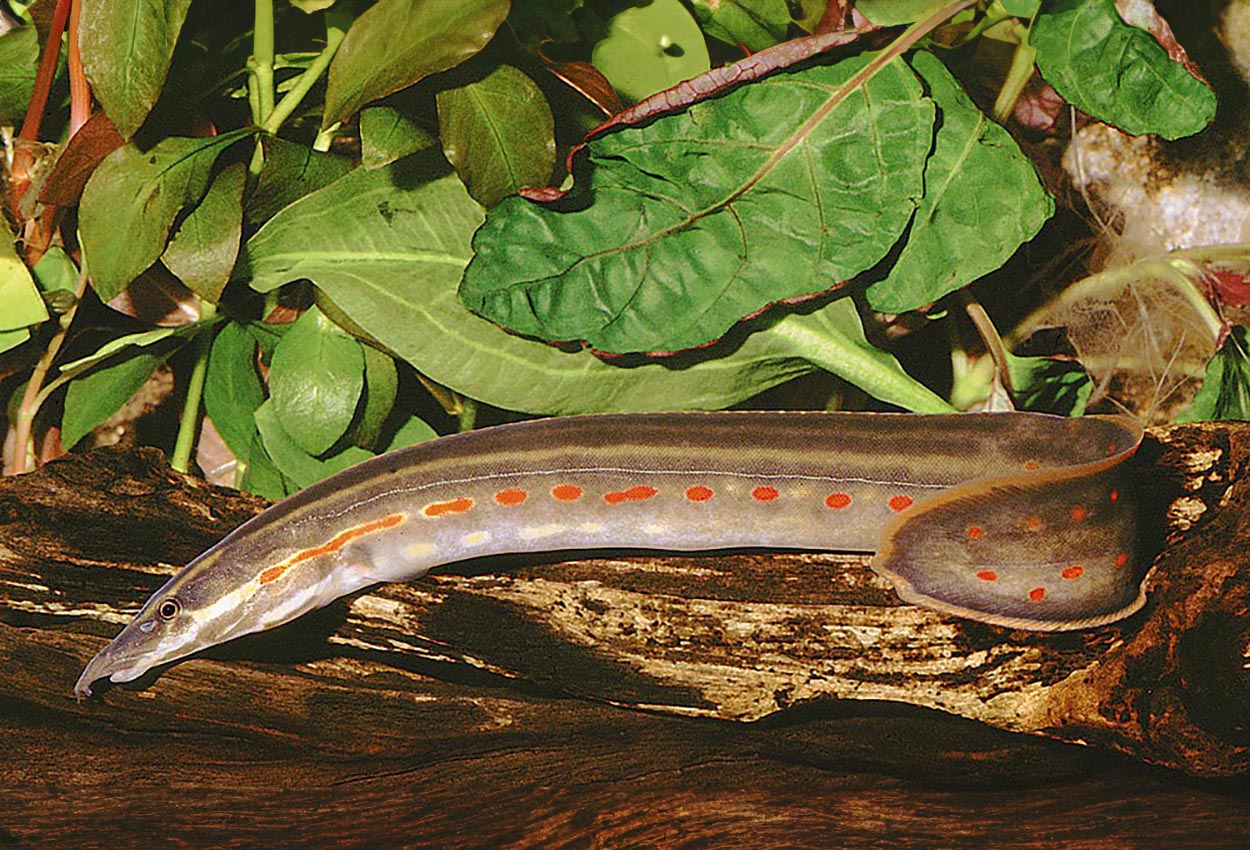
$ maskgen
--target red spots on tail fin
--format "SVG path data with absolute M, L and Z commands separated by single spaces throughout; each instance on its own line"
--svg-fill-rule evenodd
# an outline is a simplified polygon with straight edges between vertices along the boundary
M 1083 506 L 1075 505 L 1070 508 L 1070 516 L 1073 522 L 1081 523 L 1087 518 L 1087 511 Z
M 973 525 L 975 526 L 969 526 L 966 530 L 967 537 L 971 539 L 978 539 L 984 536 L 985 532 L 982 527 Z
M 776 488 L 769 486 L 757 486 L 752 491 L 752 496 L 755 500 L 763 502 L 770 502 L 778 498 L 779 492 Z
M 696 485 L 686 489 L 685 496 L 689 501 L 696 502 L 701 502 L 706 501 L 712 498 L 714 494 L 711 488 L 701 485 Z
M 1114 561 L 1114 566 L 1117 568 L 1124 568 L 1128 563 L 1130 558 L 1128 553 L 1124 553 L 1122 552 L 1117 555 Z
M 1037 471 L 1040 467 L 1040 463 L 1035 460 L 1029 460 L 1024 463 L 1024 468 L 1029 471 Z
M 829 508 L 835 510 L 842 510 L 850 506 L 853 500 L 850 494 L 843 492 L 836 492 L 828 495 L 825 500 L 825 505 Z
M 658 494 L 658 490 L 654 487 L 646 485 L 637 485 L 624 490 L 606 493 L 603 498 L 609 504 L 618 504 L 629 501 L 643 501 L 652 498 Z
M 495 501 L 499 504 L 505 506 L 514 506 L 525 502 L 528 497 L 528 492 L 521 489 L 506 489 L 497 492 L 494 497 Z
M 551 490 L 551 494 L 553 498 L 559 501 L 575 501 L 581 498 L 583 494 L 583 489 L 577 485 L 567 484 L 560 484 L 555 486 Z
M 474 500 L 465 496 L 452 500 L 428 504 L 422 510 L 423 515 L 433 518 L 453 514 L 464 513 L 472 509 L 474 505 Z

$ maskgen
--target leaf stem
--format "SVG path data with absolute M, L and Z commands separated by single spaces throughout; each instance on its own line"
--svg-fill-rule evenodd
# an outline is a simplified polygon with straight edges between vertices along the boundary
M 1011 66 L 996 98 L 993 109 L 994 120 L 1003 125 L 1011 115 L 1020 96 L 1032 76 L 1036 54 L 1036 49 L 1030 45 L 1028 40 L 1029 32 L 1028 28 L 1018 24 L 1012 32 L 1019 40 L 1014 52 Z
M 44 387 L 43 383 L 65 339 L 86 289 L 87 273 L 84 264 L 75 287 L 75 302 L 58 320 L 59 327 L 50 340 L 43 354 L 37 362 L 27 383 L 14 425 L 14 454 L 9 467 L 5 472 L 11 474 L 33 471 L 35 458 L 32 441 L 33 422 L 43 402 L 59 384 Z
M 327 70 L 350 25 L 352 18 L 351 12 L 342 8 L 343 3 L 325 10 L 326 32 L 326 45 L 309 66 L 297 79 L 294 85 L 261 124 L 262 130 L 275 134 L 300 104 L 304 98 Z
M 254 0 L 253 54 L 248 60 L 249 96 L 253 121 L 262 126 L 275 108 L 274 68 L 275 52 L 275 34 L 273 0 Z
M 81 34 L 80 20 L 82 0 L 72 0 L 68 34 L 68 49 L 67 66 L 70 90 L 70 113 L 68 129 L 68 135 L 71 139 L 91 115 L 91 89 L 85 74 L 78 42 Z
M 200 411 L 210 349 L 215 335 L 212 322 L 216 314 L 216 306 L 207 300 L 200 300 L 201 320 L 209 323 L 199 335 L 196 341 L 196 359 L 189 377 L 176 443 L 170 459 L 171 468 L 185 474 L 189 468 L 192 451 L 199 431 Z

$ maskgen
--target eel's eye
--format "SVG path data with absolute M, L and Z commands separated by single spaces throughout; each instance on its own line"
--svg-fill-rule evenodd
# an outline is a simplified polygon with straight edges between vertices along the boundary
M 161 602 L 157 609 L 157 613 L 161 620 L 168 622 L 172 620 L 178 616 L 181 610 L 181 604 L 177 599 L 171 597 Z

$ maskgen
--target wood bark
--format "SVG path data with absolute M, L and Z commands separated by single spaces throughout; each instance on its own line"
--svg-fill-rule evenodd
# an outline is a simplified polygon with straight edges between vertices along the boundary
M 271 632 L 234 642 L 124 686 L 98 685 L 96 698 L 76 704 L 70 688 L 86 661 L 178 566 L 264 506 L 260 500 L 171 473 L 152 450 L 103 450 L 68 458 L 0 486 L 0 846 L 127 846 L 141 833 L 178 845 L 519 847 L 904 847 L 983 843 L 1018 847 L 1245 846 L 1250 836 L 1250 568 L 1246 565 L 1249 426 L 1178 427 L 1148 440 L 1141 453 L 1141 487 L 1161 535 L 1147 610 L 1116 626 L 1075 634 L 1033 634 L 955 620 L 902 604 L 860 559 L 829 555 L 750 553 L 471 563 L 412 584 L 379 587 Z

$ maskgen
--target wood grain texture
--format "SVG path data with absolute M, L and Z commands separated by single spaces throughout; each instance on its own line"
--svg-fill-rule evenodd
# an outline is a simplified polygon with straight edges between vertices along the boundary
M 1012 847 L 1244 847 L 1250 840 L 1248 757 L 1246 486 L 1247 426 L 1176 428 L 1146 445 L 1144 480 L 1170 533 L 1150 579 L 1151 603 L 1127 623 L 1087 634 L 1039 635 L 956 621 L 903 605 L 856 558 L 760 553 L 470 565 L 413 584 L 378 588 L 278 630 L 239 641 L 78 705 L 69 690 L 82 665 L 176 567 L 262 506 L 261 501 L 177 476 L 153 452 L 102 450 L 0 485 L 0 847 L 129 846 L 139 834 L 177 846 L 658 847 L 907 847 L 969 845 L 1014 835 Z M 1199 781 L 1140 765 L 1143 760 L 1214 778 Z M 1065 746 L 1047 738 L 1087 741 L 1090 747 Z

